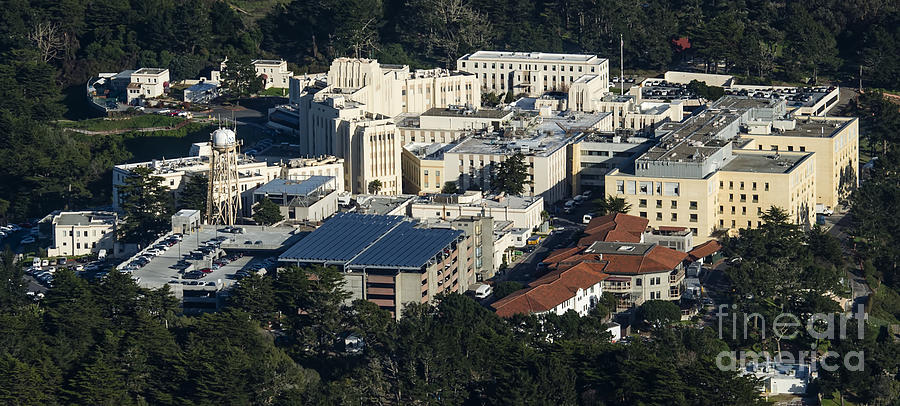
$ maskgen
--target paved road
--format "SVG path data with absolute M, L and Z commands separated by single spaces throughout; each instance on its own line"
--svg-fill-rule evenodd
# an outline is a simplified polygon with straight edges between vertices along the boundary
M 858 269 L 859 265 L 854 263 L 855 257 L 848 235 L 846 231 L 851 225 L 851 220 L 850 215 L 843 215 L 837 214 L 826 218 L 827 233 L 836 238 L 842 243 L 844 257 L 849 261 L 848 266 L 845 271 L 845 277 L 849 282 L 851 291 L 852 303 L 854 310 L 857 304 L 865 305 L 867 303 L 869 294 L 872 292 L 867 283 L 860 269 Z

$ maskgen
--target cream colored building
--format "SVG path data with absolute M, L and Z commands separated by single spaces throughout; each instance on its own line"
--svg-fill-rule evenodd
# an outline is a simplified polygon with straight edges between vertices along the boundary
M 454 105 L 470 106 L 478 109 L 481 105 L 479 82 L 474 75 L 462 72 L 456 72 L 440 69 L 410 71 L 407 65 L 383 65 L 373 59 L 337 58 L 332 63 L 328 75 L 326 92 L 345 94 L 348 98 L 366 106 L 367 111 L 393 117 L 404 112 L 421 113 L 433 108 L 444 108 Z
M 541 213 L 544 209 L 544 200 L 538 196 L 508 196 L 486 195 L 476 191 L 468 191 L 462 194 L 439 194 L 420 197 L 410 205 L 409 215 L 414 218 L 424 220 L 442 220 L 447 221 L 466 216 L 492 217 L 495 222 L 510 221 L 515 228 L 524 228 L 532 231 L 542 223 Z
M 53 216 L 52 223 L 53 246 L 48 249 L 48 256 L 79 256 L 97 253 L 101 250 L 106 250 L 109 255 L 114 255 L 116 250 L 117 215 L 113 212 L 86 211 L 78 212 L 61 212 Z
M 816 159 L 816 204 L 822 204 L 828 207 L 834 207 L 847 197 L 850 191 L 858 185 L 859 151 L 858 118 L 836 117 L 815 117 L 803 116 L 789 120 L 778 122 L 776 127 L 769 123 L 749 127 L 748 132 L 741 132 L 741 137 L 750 141 L 745 147 L 762 151 L 793 152 L 814 152 Z
M 455 181 L 460 191 L 474 188 L 489 192 L 496 186 L 493 184 L 499 164 L 517 153 L 521 153 L 528 168 L 528 184 L 524 185 L 524 196 L 542 196 L 549 205 L 568 197 L 571 193 L 569 166 L 570 144 L 584 132 L 612 130 L 611 114 L 578 114 L 538 117 L 529 122 L 518 122 L 506 132 L 517 137 L 471 136 L 461 140 L 444 153 L 446 176 L 446 181 Z
M 141 68 L 131 73 L 130 82 L 127 87 L 127 103 L 130 104 L 137 99 L 144 99 L 158 97 L 164 94 L 165 90 L 168 86 L 170 78 L 168 69 L 158 68 Z
M 753 122 L 784 117 L 785 104 L 779 101 L 725 97 L 707 110 L 680 124 L 670 124 L 671 132 L 662 137 L 657 144 L 640 156 L 630 168 L 614 170 L 605 177 L 606 194 L 625 198 L 632 206 L 631 213 L 648 219 L 650 227 L 671 226 L 687 226 L 701 242 L 712 237 L 717 230 L 726 230 L 733 234 L 740 228 L 757 227 L 761 224 L 761 214 L 773 205 L 785 210 L 796 224 L 811 225 L 814 219 L 816 199 L 818 155 L 811 152 L 764 151 L 736 148 L 749 144 L 739 135 L 742 128 Z
M 257 77 L 261 77 L 264 81 L 264 89 L 275 88 L 289 88 L 290 78 L 294 76 L 292 71 L 288 70 L 287 62 L 283 60 L 268 60 L 258 59 L 251 62 L 255 70 Z M 228 60 L 227 57 L 220 63 L 220 70 L 211 72 L 211 81 L 221 83 L 222 75 L 226 68 Z
M 445 168 L 444 152 L 454 145 L 435 143 L 431 144 L 423 143 L 408 143 L 403 148 L 401 160 L 403 194 L 417 194 L 440 193 L 447 179 L 445 177 L 447 172 Z
M 483 90 L 500 95 L 512 91 L 516 95 L 520 94 L 535 97 L 547 92 L 567 92 L 575 83 L 593 82 L 593 78 L 581 78 L 586 75 L 596 77 L 596 84 L 590 84 L 591 93 L 597 92 L 601 94 L 608 91 L 609 75 L 609 63 L 607 59 L 600 58 L 595 55 L 563 54 L 532 52 L 477 51 L 459 58 L 456 65 L 457 70 L 474 73 L 480 80 Z M 582 91 L 587 90 L 580 84 L 575 86 Z
M 344 189 L 355 194 L 368 193 L 368 183 L 377 180 L 383 184 L 379 194 L 395 195 L 400 194 L 402 189 L 401 170 L 401 157 L 402 149 L 398 132 L 393 120 L 380 114 L 374 114 L 365 110 L 363 104 L 347 99 L 342 96 L 332 95 L 311 104 L 308 115 L 310 124 L 305 141 L 301 146 L 302 153 L 313 155 L 333 155 L 344 159 Z
M 511 110 L 476 109 L 463 106 L 453 106 L 446 108 L 433 108 L 419 115 L 409 114 L 403 114 L 397 117 L 398 127 L 401 138 L 401 143 L 413 142 L 430 143 L 451 143 L 473 132 L 488 132 L 500 130 L 509 123 L 514 114 Z

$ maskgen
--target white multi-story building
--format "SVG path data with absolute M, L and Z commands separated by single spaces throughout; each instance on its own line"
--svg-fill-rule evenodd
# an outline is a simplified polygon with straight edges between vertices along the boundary
M 603 292 L 603 281 L 610 276 L 602 272 L 602 264 L 582 263 L 569 268 L 553 271 L 529 284 L 528 288 L 515 292 L 491 304 L 497 314 L 503 317 L 510 317 L 517 314 L 530 315 L 552 314 L 561 315 L 571 310 L 580 316 L 586 316 L 599 302 Z
M 402 186 L 401 175 L 401 156 L 402 150 L 396 126 L 391 118 L 363 110 L 363 104 L 335 95 L 312 103 L 308 109 L 309 125 L 307 135 L 300 146 L 302 153 L 312 155 L 334 155 L 344 159 L 344 189 L 356 194 L 367 193 L 371 182 L 378 180 L 381 184 L 380 194 L 395 195 L 401 193 Z
M 261 77 L 264 82 L 265 89 L 272 88 L 289 88 L 289 81 L 294 76 L 292 71 L 288 70 L 287 62 L 283 60 L 268 60 L 258 59 L 251 62 L 255 70 L 257 77 Z M 222 73 L 226 68 L 228 60 L 227 57 L 220 63 L 220 70 L 211 72 L 211 81 L 221 83 Z
M 542 221 L 541 213 L 544 209 L 544 200 L 538 196 L 484 196 L 481 192 L 469 191 L 462 194 L 439 194 L 420 197 L 411 204 L 409 210 L 409 215 L 414 218 L 425 220 L 443 220 L 447 221 L 468 216 L 490 217 L 497 221 L 511 221 L 516 228 L 534 229 L 540 225 Z
M 611 114 L 605 113 L 599 115 L 587 114 L 547 117 L 543 117 L 534 124 L 518 131 L 529 136 L 517 139 L 477 136 L 465 138 L 444 153 L 445 165 L 445 180 L 456 181 L 460 191 L 472 188 L 488 191 L 494 188 L 493 183 L 498 165 L 517 153 L 521 153 L 528 168 L 528 183 L 524 187 L 524 195 L 531 196 L 541 195 L 546 203 L 551 204 L 570 196 L 569 174 L 567 168 L 569 164 L 568 153 L 569 145 L 583 132 L 596 130 L 605 131 L 612 130 Z
M 516 95 L 521 94 L 534 97 L 547 92 L 568 92 L 571 87 L 584 91 L 586 84 L 590 82 L 591 93 L 595 92 L 604 93 L 608 91 L 609 75 L 609 60 L 594 55 L 566 54 L 531 52 L 478 51 L 464 56 L 457 60 L 457 70 L 475 74 L 480 79 L 483 91 L 501 94 L 511 91 Z M 595 75 L 597 82 L 593 83 L 594 78 L 589 77 Z
M 48 256 L 77 256 L 86 255 L 104 250 L 111 255 L 115 255 L 116 247 L 117 214 L 113 212 L 89 211 L 81 211 L 79 212 L 61 212 L 53 216 L 52 223 L 53 246 L 48 249 Z
M 139 99 L 154 98 L 162 95 L 169 84 L 169 73 L 168 69 L 158 68 L 141 68 L 131 73 L 130 82 L 127 87 L 127 103 L 131 105 L 134 100 Z

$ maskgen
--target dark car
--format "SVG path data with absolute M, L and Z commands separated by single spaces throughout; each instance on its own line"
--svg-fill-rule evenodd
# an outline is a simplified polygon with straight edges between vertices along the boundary
M 196 272 L 199 272 L 203 274 L 208 274 L 213 272 L 214 271 L 209 268 L 204 268 L 200 269 Z
M 197 271 L 192 271 L 184 273 L 183 278 L 186 279 L 198 279 L 204 276 L 205 275 L 201 272 Z

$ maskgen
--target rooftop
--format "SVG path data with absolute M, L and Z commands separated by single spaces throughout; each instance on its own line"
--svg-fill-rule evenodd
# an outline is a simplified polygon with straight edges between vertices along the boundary
M 83 226 L 101 224 L 114 224 L 116 220 L 116 214 L 109 212 L 61 212 L 55 220 L 55 224 L 66 226 Z
M 586 246 L 598 241 L 615 241 L 637 243 L 642 242 L 642 236 L 649 223 L 649 219 L 622 213 L 614 213 L 591 219 L 583 232 L 588 235 L 579 240 L 578 246 Z
M 524 60 L 535 61 L 575 62 L 591 62 L 595 64 L 599 64 L 606 60 L 595 55 L 579 54 L 565 54 L 553 53 L 531 52 L 515 52 L 493 51 L 478 51 L 460 58 L 469 60 L 478 59 Z
M 525 209 L 543 200 L 541 196 L 504 196 L 503 197 L 491 195 L 483 197 L 480 196 L 481 192 L 473 192 L 471 191 L 464 194 L 434 194 L 418 197 L 412 204 L 454 205 L 475 207 L 496 208 Z
M 563 270 L 553 271 L 531 283 L 530 287 L 513 293 L 495 302 L 491 305 L 501 317 L 508 317 L 518 314 L 542 313 L 552 309 L 575 296 L 579 289 L 587 289 L 596 284 L 601 282 L 609 276 L 601 271 L 602 265 L 596 267 L 585 264 Z
M 319 176 L 315 175 L 301 181 L 281 179 L 275 179 L 257 188 L 253 194 L 272 195 L 280 195 L 285 194 L 289 196 L 308 196 L 318 191 L 324 190 L 325 186 L 334 180 L 334 176 Z
M 162 73 L 167 71 L 167 69 L 163 68 L 141 68 L 133 72 L 133 74 L 137 74 L 156 75 L 162 74 Z
M 380 267 L 392 267 L 418 269 L 427 264 L 431 258 L 455 241 L 464 231 L 439 228 L 432 229 L 415 227 L 412 222 L 404 222 L 386 234 L 352 260 L 350 264 L 351 267 L 363 267 L 367 266 Z
M 419 269 L 438 253 L 462 235 L 462 231 L 447 229 L 428 229 L 415 227 L 415 223 L 402 216 L 369 215 L 353 213 L 341 213 L 328 220 L 320 227 L 290 248 L 278 258 L 282 261 L 315 262 L 364 267 L 385 267 Z
M 288 249 L 278 259 L 282 261 L 327 262 L 347 263 L 388 232 L 406 220 L 403 216 L 370 215 L 351 213 L 338 213 L 306 237 Z
M 850 124 L 854 119 L 848 118 L 841 120 L 831 118 L 826 120 L 822 119 L 796 119 L 795 128 L 791 130 L 784 130 L 779 133 L 774 135 L 779 135 L 801 137 L 808 137 L 829 138 L 834 136 L 844 129 L 844 127 Z
M 460 140 L 457 145 L 447 151 L 447 153 L 466 154 L 499 155 L 510 155 L 519 152 L 527 156 L 548 156 L 552 154 L 560 148 L 564 147 L 572 137 L 564 135 L 549 135 L 537 134 L 529 139 L 515 139 L 491 137 L 473 136 Z
M 279 65 L 283 63 L 285 63 L 285 61 L 281 60 L 272 60 L 262 59 L 258 59 L 253 61 L 252 60 L 252 64 L 273 65 Z
M 463 106 L 451 106 L 446 108 L 432 108 L 421 114 L 423 116 L 458 117 L 456 116 L 471 118 L 480 118 L 497 119 L 511 117 L 513 113 L 511 111 L 491 109 L 476 109 Z
M 794 166 L 811 154 L 801 153 L 772 153 L 764 154 L 739 151 L 735 151 L 733 158 L 722 167 L 721 170 L 739 172 L 768 173 L 772 174 L 785 173 L 789 172 Z

